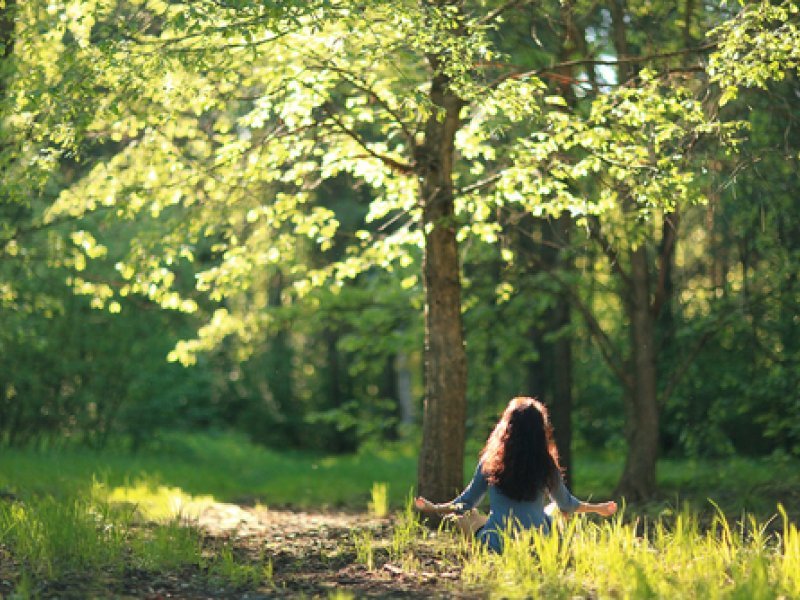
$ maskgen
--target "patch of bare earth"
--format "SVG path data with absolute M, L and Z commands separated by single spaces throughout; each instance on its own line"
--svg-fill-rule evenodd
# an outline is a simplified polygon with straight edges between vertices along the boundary
M 217 504 L 205 510 L 198 521 L 201 528 L 217 543 L 232 542 L 250 561 L 272 562 L 273 578 L 271 583 L 249 593 L 246 597 L 327 597 L 339 591 L 351 593 L 354 597 L 395 598 L 468 597 L 458 589 L 459 570 L 447 565 L 431 552 L 429 557 L 422 556 L 413 570 L 390 561 L 387 547 L 392 535 L 392 520 L 378 519 L 362 513 L 326 512 L 310 512 L 241 507 L 237 505 Z M 355 537 L 369 532 L 373 540 L 373 564 L 371 569 L 358 562 Z

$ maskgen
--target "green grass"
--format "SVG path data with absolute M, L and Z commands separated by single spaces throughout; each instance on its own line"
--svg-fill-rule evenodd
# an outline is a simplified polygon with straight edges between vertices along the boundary
M 142 487 L 176 489 L 191 497 L 206 496 L 222 502 L 258 501 L 269 506 L 366 508 L 372 496 L 375 483 L 386 485 L 388 505 L 401 507 L 416 478 L 416 458 L 411 447 L 386 450 L 372 450 L 357 455 L 327 456 L 296 452 L 276 452 L 255 445 L 234 435 L 172 435 L 153 447 L 136 454 L 120 451 L 99 452 L 77 448 L 69 448 L 40 452 L 5 448 L 0 455 L 0 489 L 23 496 L 50 494 L 60 497 L 89 496 L 96 481 L 110 489 Z
M 512 539 L 501 557 L 446 536 L 431 536 L 418 522 L 409 502 L 417 466 L 413 449 L 407 446 L 368 451 L 354 456 L 327 456 L 266 450 L 233 435 L 173 435 L 137 455 L 122 451 L 96 452 L 75 448 L 41 451 L 4 449 L 0 455 L 0 489 L 18 500 L 0 499 L 0 551 L 7 550 L 17 563 L 16 594 L 36 595 L 42 584 L 76 573 L 99 580 L 132 568 L 155 573 L 190 571 L 225 589 L 244 589 L 273 584 L 272 562 L 242 556 L 231 546 L 214 547 L 189 520 L 211 502 L 255 502 L 274 507 L 346 507 L 378 515 L 396 510 L 391 538 L 379 540 L 371 531 L 352 533 L 356 561 L 369 569 L 380 568 L 380 560 L 388 559 L 408 572 L 424 571 L 433 557 L 462 573 L 458 585 L 474 586 L 499 597 L 580 597 L 659 598 L 678 597 L 755 598 L 800 597 L 800 536 L 794 524 L 800 505 L 800 464 L 782 457 L 717 461 L 663 460 L 659 467 L 660 497 L 645 506 L 627 507 L 627 515 L 603 522 L 584 517 L 572 519 L 561 536 Z M 608 498 L 621 470 L 621 461 L 602 456 L 578 457 L 574 471 L 578 497 Z M 781 500 L 789 511 L 767 523 Z M 471 476 L 475 458 L 467 458 L 464 475 Z M 739 518 L 740 525 L 731 525 L 724 514 Z M 717 499 L 721 510 L 707 501 Z
M 0 503 L 0 541 L 11 548 L 15 556 L 37 575 L 49 579 L 55 579 L 68 572 L 81 570 L 95 572 L 120 567 L 125 549 L 125 540 L 128 530 L 126 517 L 115 513 L 106 505 L 97 504 L 83 499 L 62 500 L 58 501 L 49 496 L 39 499 L 33 499 L 25 503 Z
M 687 509 L 668 521 L 658 518 L 646 532 L 640 533 L 636 522 L 627 522 L 621 516 L 601 523 L 584 517 L 572 519 L 560 534 L 545 536 L 532 532 L 505 538 L 505 552 L 500 556 L 472 546 L 464 552 L 463 581 L 488 590 L 493 597 L 514 598 L 534 597 L 549 598 L 596 597 L 605 598 L 698 598 L 723 599 L 796 598 L 800 596 L 800 551 L 797 526 L 789 523 L 784 512 L 782 532 L 768 535 L 766 524 L 749 517 L 733 527 L 721 511 L 717 513 L 710 527 L 701 527 L 696 513 Z
M 397 445 L 379 449 L 371 448 L 357 455 L 329 456 L 298 452 L 279 452 L 262 448 L 234 435 L 197 435 L 172 434 L 137 454 L 116 450 L 100 452 L 70 447 L 45 451 L 3 449 L 0 455 L 0 489 L 22 496 L 50 494 L 61 498 L 88 497 L 98 483 L 117 495 L 116 500 L 145 487 L 165 496 L 171 493 L 176 503 L 204 497 L 224 502 L 260 502 L 268 506 L 319 507 L 345 507 L 364 510 L 371 501 L 374 508 L 401 508 L 415 482 L 417 461 L 413 445 Z M 706 498 L 714 498 L 727 512 L 745 510 L 762 515 L 772 514 L 778 501 L 784 502 L 793 517 L 800 504 L 800 462 L 779 457 L 755 459 L 734 457 L 713 461 L 663 459 L 659 464 L 660 498 L 652 505 L 656 512 L 667 505 L 680 507 L 684 500 L 707 507 Z M 620 457 L 591 453 L 574 459 L 575 492 L 579 497 L 601 499 L 610 495 L 623 467 Z M 471 451 L 465 461 L 465 480 L 471 477 L 477 456 Z

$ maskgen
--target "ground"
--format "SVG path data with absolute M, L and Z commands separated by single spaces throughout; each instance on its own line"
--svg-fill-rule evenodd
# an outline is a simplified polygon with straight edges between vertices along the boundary
M 433 551 L 417 553 L 413 571 L 389 560 L 388 541 L 392 536 L 392 518 L 377 518 L 366 513 L 323 511 L 301 511 L 224 503 L 214 503 L 202 510 L 196 521 L 204 535 L 204 544 L 209 554 L 228 547 L 240 565 L 272 565 L 271 581 L 266 579 L 257 585 L 246 583 L 236 586 L 216 579 L 200 567 L 190 566 L 167 574 L 128 569 L 121 573 L 109 574 L 100 581 L 91 581 L 77 573 L 35 588 L 35 594 L 44 597 L 73 598 L 101 597 L 162 599 L 171 598 L 327 598 L 331 597 L 388 598 L 477 597 L 479 593 L 466 592 L 459 583 L 460 571 L 455 561 L 445 561 Z M 10 597 L 13 587 L 12 582 L 18 580 L 19 568 L 0 545 L 0 598 Z M 373 563 L 369 569 L 362 556 L 357 556 L 356 539 L 365 535 L 372 539 Z

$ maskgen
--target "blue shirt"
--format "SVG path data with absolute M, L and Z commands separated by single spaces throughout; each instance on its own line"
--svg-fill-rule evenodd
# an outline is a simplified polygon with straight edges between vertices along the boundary
M 546 495 L 553 499 L 562 512 L 573 512 L 580 506 L 580 501 L 569 492 L 560 475 L 556 486 L 552 489 L 543 490 L 532 500 L 517 501 L 509 498 L 493 485 L 489 485 L 479 463 L 471 481 L 465 489 L 453 502 L 463 504 L 465 511 L 477 507 L 488 490 L 489 496 L 490 510 L 487 522 L 477 533 L 476 537 L 497 553 L 502 551 L 502 539 L 500 532 L 505 530 L 509 523 L 513 530 L 528 529 L 534 527 L 541 529 L 543 533 L 550 533 L 550 517 L 544 512 Z

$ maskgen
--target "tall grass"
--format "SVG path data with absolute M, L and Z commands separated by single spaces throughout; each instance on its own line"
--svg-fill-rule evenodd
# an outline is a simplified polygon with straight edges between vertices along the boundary
M 368 505 L 369 512 L 376 517 L 382 518 L 388 515 L 389 511 L 388 488 L 387 483 L 375 482 L 372 487 L 371 494 L 371 500 Z
M 800 596 L 800 540 L 796 526 L 790 523 L 783 511 L 784 525 L 782 535 L 767 534 L 767 525 L 749 517 L 733 526 L 720 510 L 709 527 L 700 528 L 696 514 L 686 508 L 672 518 L 663 517 L 646 526 L 638 522 L 625 522 L 622 514 L 608 521 L 598 522 L 582 517 L 572 519 L 562 531 L 547 536 L 533 530 L 513 536 L 506 533 L 504 554 L 495 554 L 475 545 L 465 553 L 463 575 L 464 582 L 487 589 L 491 596 L 507 598 L 526 597 L 567 598 L 575 597 L 624 598 L 699 598 L 720 599 L 795 598 Z
M 134 487 L 130 495 L 117 490 L 110 493 L 98 486 L 89 498 L 58 499 L 50 496 L 28 498 L 24 501 L 0 502 L 0 542 L 20 566 L 15 592 L 17 597 L 36 597 L 41 592 L 42 586 L 72 574 L 79 574 L 83 580 L 90 581 L 112 575 L 120 575 L 126 568 L 160 574 L 193 566 L 199 579 L 205 577 L 210 585 L 235 588 L 260 586 L 272 582 L 272 562 L 262 559 L 253 563 L 237 559 L 228 545 L 217 552 L 206 548 L 200 530 L 180 514 L 181 506 L 174 504 L 174 494 L 162 489 L 147 496 L 147 507 L 142 511 L 130 502 L 109 502 L 108 498 L 141 498 L 143 489 Z M 184 500 L 191 502 L 191 497 L 182 496 Z
M 13 550 L 14 555 L 38 576 L 56 578 L 68 571 L 94 571 L 118 566 L 123 553 L 126 530 L 122 522 L 113 522 L 108 519 L 108 508 L 92 504 L 80 499 L 63 502 L 48 497 L 28 503 L 0 503 L 0 539 Z
M 739 598 L 777 597 L 800 598 L 800 534 L 781 508 L 782 525 L 744 517 L 735 525 L 718 508 L 710 517 L 687 509 L 637 521 L 623 514 L 602 523 L 583 516 L 568 521 L 561 533 L 548 537 L 532 534 L 509 537 L 504 555 L 498 556 L 445 535 L 433 535 L 417 520 L 410 498 L 401 498 L 413 484 L 416 459 L 408 448 L 338 457 L 268 451 L 236 437 L 175 435 L 165 438 L 160 445 L 134 456 L 124 452 L 100 453 L 77 449 L 43 452 L 4 449 L 0 457 L 0 490 L 12 492 L 20 501 L 0 500 L 0 543 L 19 565 L 18 593 L 36 595 L 39 584 L 75 571 L 88 577 L 132 568 L 155 572 L 175 571 L 183 567 L 215 584 L 241 587 L 271 584 L 271 562 L 245 557 L 228 547 L 216 552 L 189 521 L 211 502 L 246 500 L 297 507 L 345 505 L 379 514 L 404 505 L 395 517 L 391 539 L 381 540 L 364 533 L 354 539 L 358 561 L 370 568 L 376 566 L 375 548 L 386 548 L 390 560 L 409 572 L 430 570 L 432 557 L 462 573 L 461 582 L 500 597 Z M 661 485 L 702 498 L 717 485 L 724 497 L 735 499 L 764 515 L 773 509 L 763 504 L 773 491 L 796 490 L 800 484 L 798 464 L 735 459 L 724 464 L 665 461 L 660 468 Z M 618 475 L 619 463 L 576 460 L 577 495 L 606 495 Z M 662 509 L 657 505 L 648 507 L 642 516 Z

